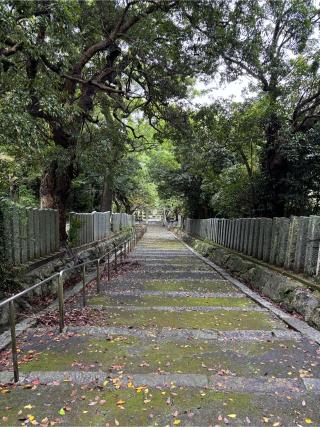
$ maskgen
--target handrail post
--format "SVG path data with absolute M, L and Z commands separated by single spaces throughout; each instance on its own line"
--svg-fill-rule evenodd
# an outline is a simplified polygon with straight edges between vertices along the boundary
M 100 291 L 100 259 L 98 259 L 97 262 L 97 274 L 96 278 L 97 288 L 97 292 L 99 295 Z
M 110 252 L 108 252 L 107 257 L 107 261 L 108 273 L 107 271 L 108 277 L 108 281 L 110 281 Z
M 123 252 L 124 248 L 122 244 L 120 246 L 120 264 L 124 263 L 123 262 Z
M 16 336 L 15 321 L 15 311 L 14 302 L 10 300 L 9 305 L 9 319 L 10 323 L 11 339 L 12 357 L 14 376 L 14 382 L 18 382 L 19 380 L 19 372 L 17 354 Z
M 59 311 L 59 332 L 62 333 L 64 328 L 64 296 L 63 281 L 63 277 L 61 273 L 60 272 L 58 283 L 58 291 Z
M 115 254 L 115 270 L 116 274 L 118 270 L 117 269 L 117 247 L 116 247 L 114 252 L 115 252 L 114 256 Z
M 86 272 L 86 268 L 85 263 L 82 268 L 82 293 L 83 307 L 87 306 L 86 305 L 86 291 L 85 293 L 86 282 L 85 278 Z

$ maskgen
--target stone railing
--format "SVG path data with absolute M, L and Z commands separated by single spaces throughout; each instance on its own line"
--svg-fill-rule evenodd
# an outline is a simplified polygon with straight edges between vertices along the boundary
M 231 249 L 256 258 L 265 262 L 279 266 L 297 272 L 301 272 L 311 276 L 315 276 L 319 275 L 320 263 L 320 256 L 319 252 L 320 242 L 320 216 L 300 217 L 294 216 L 289 219 L 284 217 L 268 218 L 206 219 L 184 219 L 183 224 L 184 230 L 191 235 L 200 237 Z
M 5 202 L 1 201 L 0 214 L 0 221 L 1 231 L 0 229 L 1 250 L 3 258 L 7 264 L 17 266 L 56 252 L 59 250 L 59 218 L 57 210 L 49 209 L 39 209 L 22 207 L 9 202 Z

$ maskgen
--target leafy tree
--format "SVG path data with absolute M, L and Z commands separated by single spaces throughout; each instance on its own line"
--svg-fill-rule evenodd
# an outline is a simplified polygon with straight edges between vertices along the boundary
M 40 190 L 42 207 L 58 207 L 60 211 L 60 237 L 65 240 L 65 215 L 72 181 L 77 174 L 76 153 L 79 142 L 84 141 L 83 130 L 96 122 L 96 109 L 101 99 L 108 103 L 118 121 L 126 124 L 125 120 L 135 110 L 142 108 L 153 127 L 161 106 L 169 100 L 178 99 L 186 94 L 186 80 L 192 73 L 185 60 L 186 41 L 190 36 L 190 26 L 185 26 L 179 17 L 176 1 L 151 0 L 119 2 L 115 0 L 106 2 L 97 1 L 87 2 L 68 1 L 52 2 L 48 1 L 13 2 L 9 6 L 1 2 L 2 46 L 1 57 L 3 80 L 3 91 L 7 100 L 17 88 L 23 92 L 22 102 L 26 112 L 45 128 L 45 137 L 57 147 L 55 154 L 43 174 Z
M 315 126 L 320 117 L 319 66 L 319 45 L 315 31 L 320 18 L 319 10 L 312 0 L 280 0 L 276 1 L 264 0 L 236 0 L 238 1 L 221 3 L 219 25 L 213 25 L 213 17 L 214 9 L 211 4 L 201 4 L 196 14 L 188 16 L 190 20 L 197 29 L 202 38 L 202 43 L 198 48 L 199 55 L 206 64 L 205 69 L 210 72 L 210 55 L 218 49 L 225 64 L 225 78 L 232 81 L 242 75 L 247 75 L 263 95 L 266 106 L 264 131 L 265 143 L 261 158 L 261 167 L 265 180 L 265 213 L 272 215 L 283 215 L 286 211 L 286 196 L 290 190 L 288 185 L 291 174 L 290 163 L 285 155 L 287 142 L 297 133 L 304 133 Z

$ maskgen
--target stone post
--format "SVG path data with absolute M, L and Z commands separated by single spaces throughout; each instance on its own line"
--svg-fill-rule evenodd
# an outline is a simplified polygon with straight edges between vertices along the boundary
M 297 244 L 298 232 L 298 224 L 299 218 L 295 216 L 292 216 L 290 220 L 287 246 L 285 258 L 284 267 L 287 269 L 293 269 L 294 265 L 296 249 Z
M 240 240 L 240 219 L 238 218 L 236 219 L 235 228 L 235 233 L 234 250 L 237 251 L 238 251 Z
M 12 240 L 13 257 L 13 261 L 14 265 L 19 265 L 21 262 L 21 258 L 20 237 L 20 225 L 19 212 L 17 208 L 13 208 L 11 211 L 12 216 L 11 217 Z
M 50 254 L 51 252 L 51 234 L 52 230 L 51 213 L 51 209 L 45 209 L 44 212 L 46 227 L 45 231 L 46 239 L 46 254 Z
M 253 247 L 254 231 L 255 223 L 256 219 L 254 218 L 250 218 L 249 225 L 249 230 L 248 247 L 248 255 L 252 256 L 253 252 Z
M 307 240 L 305 260 L 304 272 L 311 276 L 316 274 L 318 269 L 319 269 L 318 264 L 319 251 L 320 233 L 320 216 L 310 216 L 310 220 L 309 222 Z
M 276 259 L 276 264 L 279 266 L 283 266 L 285 261 L 286 253 L 287 249 L 288 237 L 289 230 L 290 220 L 289 218 L 280 218 L 279 225 L 279 238 L 278 249 Z
M 258 243 L 257 258 L 261 260 L 263 257 L 263 250 L 265 238 L 265 219 L 267 218 L 259 218 L 260 226 L 259 238 Z
M 252 256 L 256 258 L 257 258 L 258 254 L 258 250 L 260 234 L 260 227 L 261 219 L 259 218 L 255 218 L 253 234 L 253 235 Z
M 240 221 L 240 232 L 239 249 L 238 247 L 239 252 L 243 252 L 244 245 L 245 233 L 245 218 L 241 218 Z
M 19 229 L 20 239 L 20 260 L 22 264 L 26 263 L 28 259 L 28 255 L 27 234 L 27 213 L 26 208 L 20 207 L 22 208 L 18 208 L 19 210 L 19 225 L 20 231 Z
M 276 260 L 277 254 L 279 247 L 279 226 L 280 218 L 275 217 L 274 219 L 273 217 L 272 228 L 271 244 L 270 257 L 270 263 L 272 264 L 276 264 Z
M 263 261 L 268 262 L 269 262 L 270 258 L 271 245 L 272 227 L 272 219 L 270 218 L 265 218 L 264 221 L 265 221 L 264 230 L 264 235 L 263 254 Z
M 244 221 L 244 228 L 243 241 L 243 245 L 242 252 L 245 254 L 247 254 L 248 249 L 249 231 L 250 218 L 245 218 Z
M 14 264 L 13 251 L 13 241 L 12 222 L 11 217 L 12 219 L 12 215 L 11 213 L 13 208 L 6 204 L 4 204 L 2 208 L 1 206 L 1 210 L 3 217 L 3 249 L 4 253 L 3 254 L 4 258 L 10 265 Z

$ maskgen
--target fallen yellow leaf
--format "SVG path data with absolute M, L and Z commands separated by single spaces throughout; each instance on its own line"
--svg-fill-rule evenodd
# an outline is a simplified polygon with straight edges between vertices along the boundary
M 228 414 L 228 417 L 231 418 L 236 418 L 237 415 L 235 414 Z
M 306 424 L 312 424 L 313 422 L 310 418 L 306 418 L 305 420 Z
M 181 422 L 181 420 L 177 419 L 175 419 L 173 423 L 175 425 L 179 425 Z
M 23 407 L 26 409 L 31 409 L 34 407 L 30 404 L 26 405 Z

